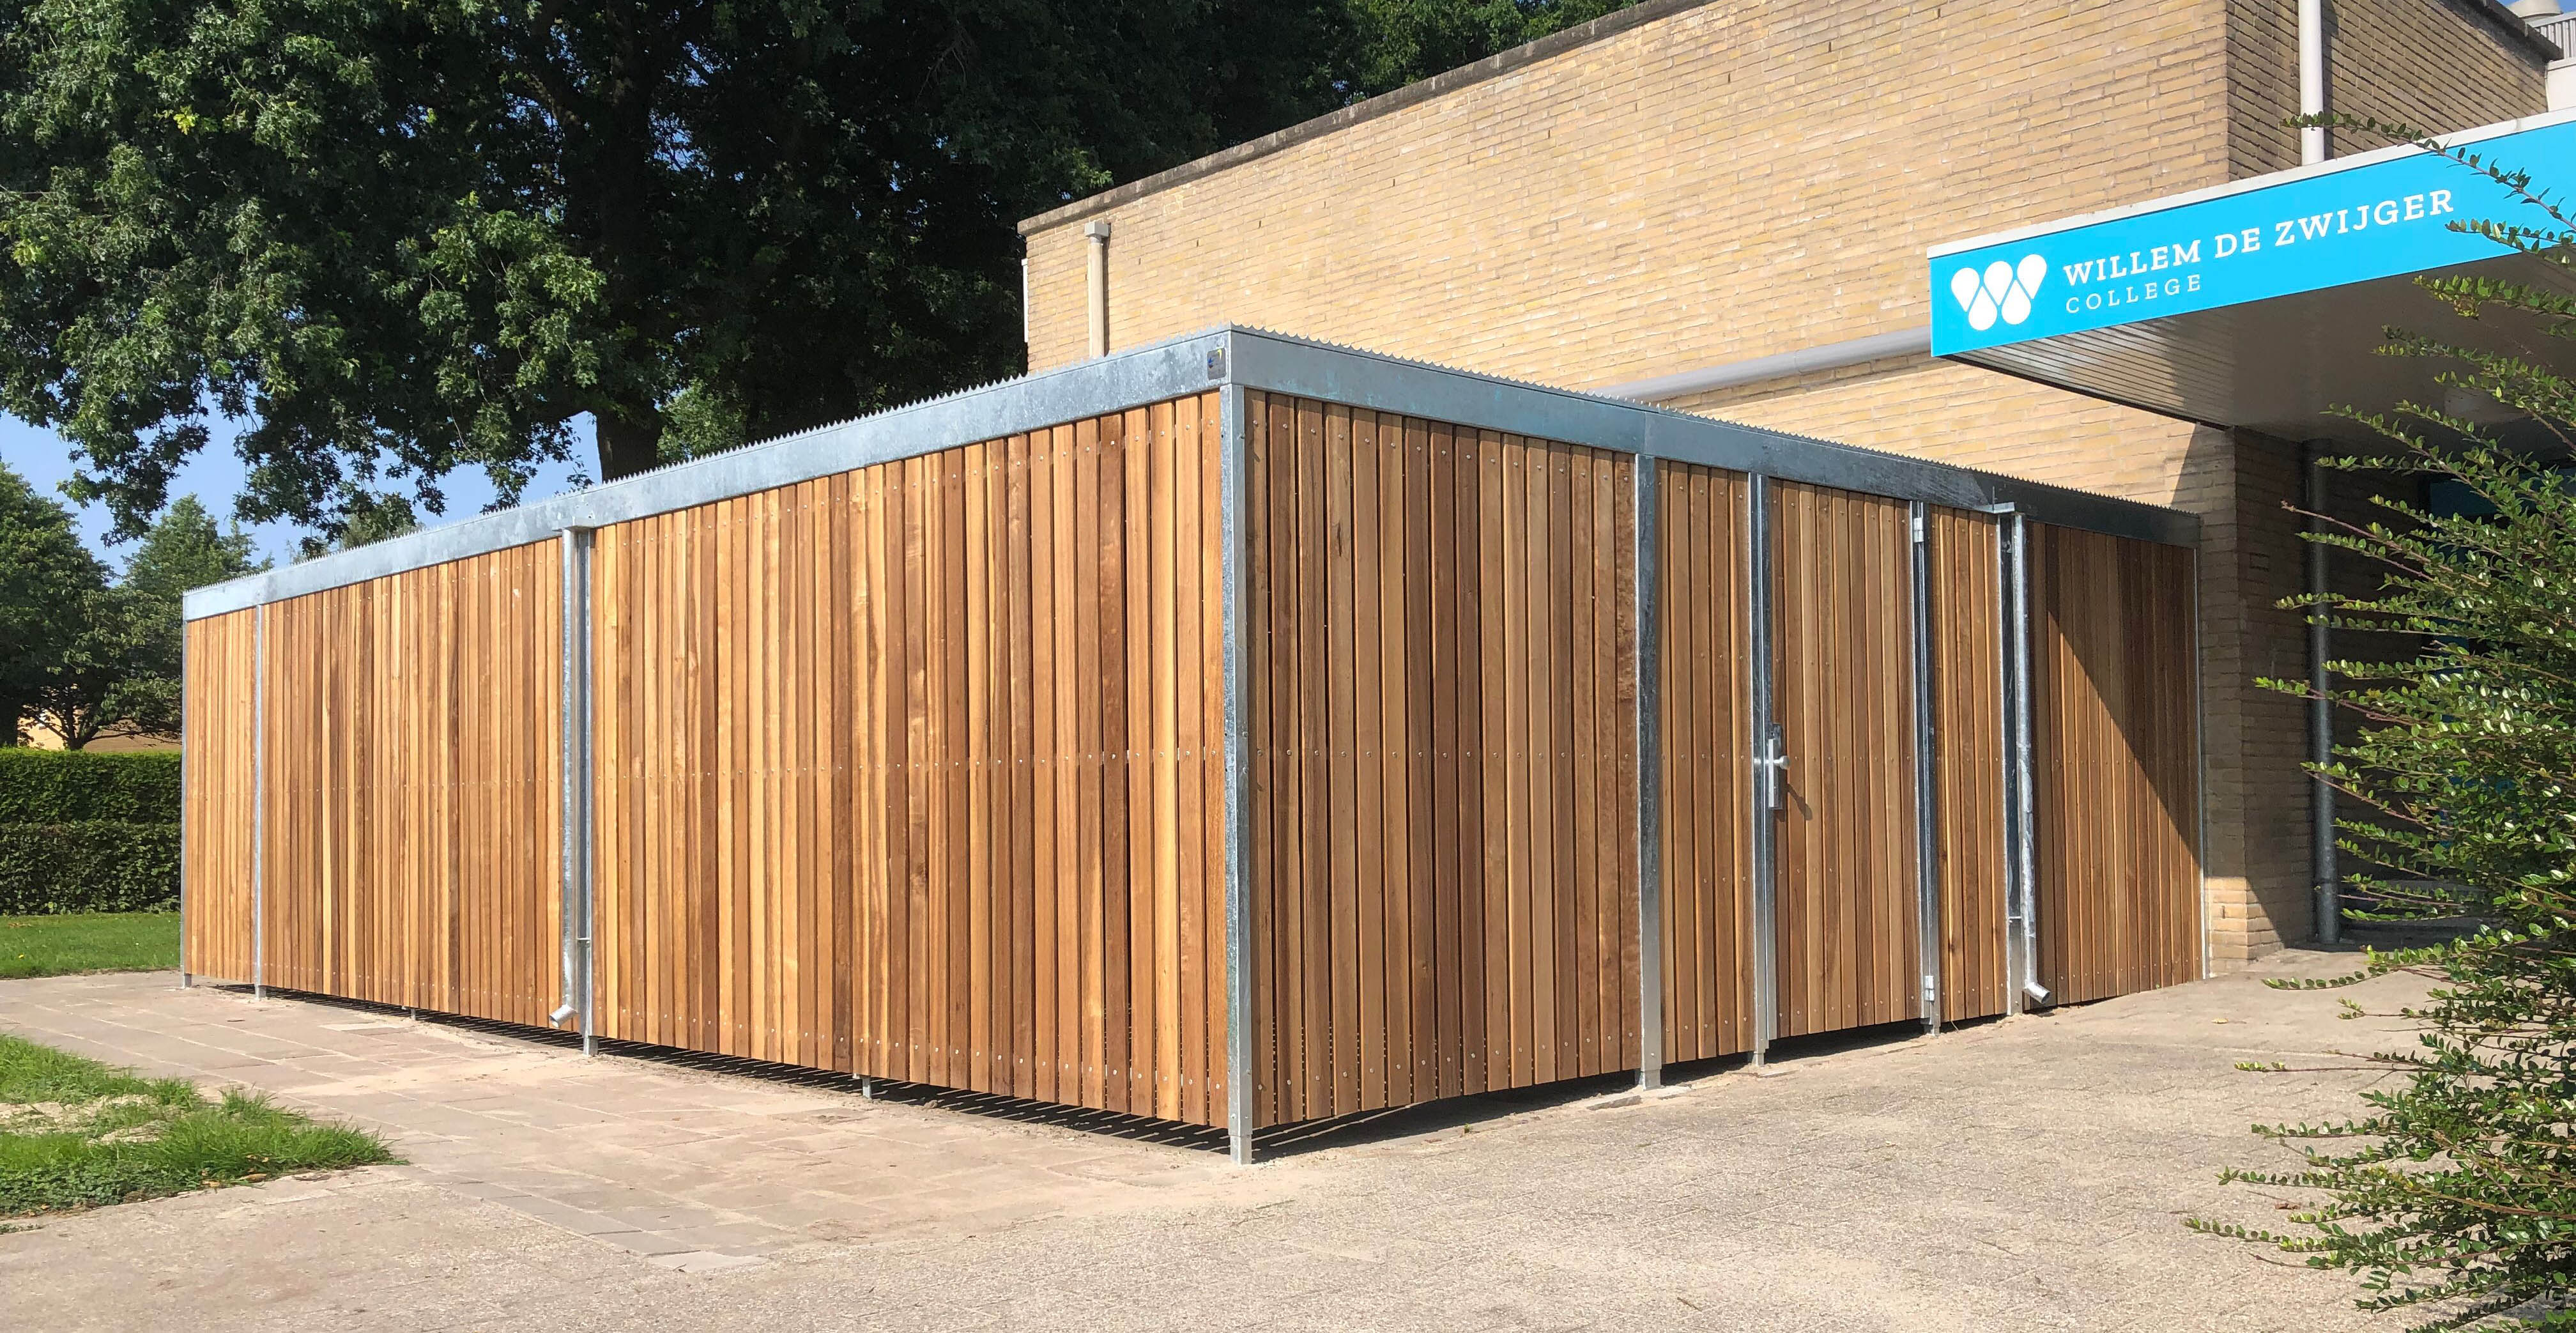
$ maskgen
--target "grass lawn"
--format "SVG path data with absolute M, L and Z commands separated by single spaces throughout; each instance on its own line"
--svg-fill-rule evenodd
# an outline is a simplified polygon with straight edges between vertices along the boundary
M 0 1033 L 0 1218 L 144 1199 L 265 1179 L 302 1170 L 342 1168 L 394 1160 L 380 1139 L 361 1131 L 317 1123 L 255 1097 L 229 1091 L 213 1102 L 185 1079 L 152 1079 Z
M 175 969 L 179 966 L 179 914 L 175 912 L 139 912 L 135 913 L 83 913 L 31 916 L 0 916 L 0 978 L 49 976 L 88 972 Z

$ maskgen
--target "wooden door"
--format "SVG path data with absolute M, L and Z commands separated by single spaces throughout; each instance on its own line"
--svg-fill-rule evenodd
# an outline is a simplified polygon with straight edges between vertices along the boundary
M 1784 796 L 1775 818 L 1776 1036 L 1790 1036 L 1920 1018 L 1922 945 L 1918 933 L 1910 514 L 1905 503 L 1793 482 L 1771 488 L 1773 721 L 1787 761 Z

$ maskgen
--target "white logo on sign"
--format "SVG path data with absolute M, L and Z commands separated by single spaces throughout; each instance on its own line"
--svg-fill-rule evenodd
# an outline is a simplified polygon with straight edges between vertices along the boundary
M 2022 258 L 2017 267 L 1999 259 L 1989 264 L 1982 273 L 1966 266 L 1955 271 L 1950 284 L 1953 295 L 1967 316 L 1972 329 L 1981 332 L 1993 327 L 1999 316 L 2006 325 L 2018 325 L 2028 318 L 2048 268 L 2043 256 L 2034 254 Z

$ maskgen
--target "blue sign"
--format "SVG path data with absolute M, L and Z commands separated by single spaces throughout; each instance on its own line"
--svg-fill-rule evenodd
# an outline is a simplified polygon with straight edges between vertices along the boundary
M 2217 197 L 1935 257 L 1930 261 L 1933 353 L 1945 355 L 2470 262 L 2505 253 L 2494 242 L 2449 226 L 2469 219 L 2544 226 L 2547 220 L 2480 172 L 2436 153 L 2415 153 Z M 2479 140 L 2465 149 L 2499 168 L 2532 171 L 2535 187 L 2564 188 L 2576 162 L 2576 120 Z

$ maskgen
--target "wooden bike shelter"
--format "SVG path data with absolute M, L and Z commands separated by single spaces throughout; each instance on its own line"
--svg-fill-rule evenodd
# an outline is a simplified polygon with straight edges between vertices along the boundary
M 1766 1049 L 1773 1039 L 1886 1023 L 1939 1024 L 2202 976 L 2193 519 L 2174 511 L 1250 330 L 1225 328 L 791 437 L 201 590 L 188 597 L 184 897 L 189 974 L 832 1070 L 1228 1128 L 1240 1158 L 1264 1128 L 1392 1106 Z

